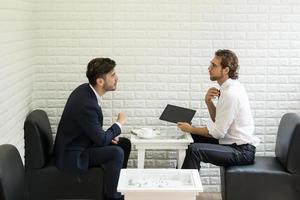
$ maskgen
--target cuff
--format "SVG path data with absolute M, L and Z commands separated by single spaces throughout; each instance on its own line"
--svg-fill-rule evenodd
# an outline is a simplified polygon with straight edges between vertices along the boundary
M 207 127 L 209 134 L 210 135 L 215 138 L 218 139 L 218 137 L 216 137 L 216 132 L 215 123 L 211 120 L 210 119 L 207 123 Z
M 121 123 L 117 122 L 114 123 L 117 124 L 121 130 L 122 132 L 122 127 Z

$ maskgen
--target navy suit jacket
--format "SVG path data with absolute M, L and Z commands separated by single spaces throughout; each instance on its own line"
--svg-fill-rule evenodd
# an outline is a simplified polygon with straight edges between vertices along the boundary
M 87 170 L 89 166 L 89 149 L 95 147 L 101 147 L 109 145 L 112 139 L 121 133 L 121 129 L 117 124 L 113 124 L 110 128 L 105 131 L 103 129 L 103 116 L 101 108 L 98 104 L 96 96 L 94 92 L 87 83 L 79 86 L 72 92 L 68 99 L 59 123 L 54 148 L 56 165 L 59 169 L 67 171 L 78 171 Z

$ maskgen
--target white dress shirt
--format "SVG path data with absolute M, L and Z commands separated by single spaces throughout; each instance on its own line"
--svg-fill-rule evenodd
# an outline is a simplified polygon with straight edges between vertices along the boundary
M 236 143 L 237 145 L 246 144 L 251 144 L 255 146 L 259 145 L 259 139 L 253 135 L 254 131 L 254 123 L 250 108 L 248 96 L 243 86 L 236 80 L 228 79 L 221 85 L 220 90 L 220 96 L 216 105 L 216 112 L 215 123 L 211 120 L 208 122 L 207 127 L 210 135 L 219 140 L 219 144 L 231 144 Z
M 101 97 L 96 91 L 93 87 L 93 86 L 89 84 L 89 85 L 95 94 L 97 99 L 97 104 L 98 102 L 99 107 L 101 107 Z M 115 122 L 120 128 L 122 131 L 122 127 L 121 123 L 117 122 Z

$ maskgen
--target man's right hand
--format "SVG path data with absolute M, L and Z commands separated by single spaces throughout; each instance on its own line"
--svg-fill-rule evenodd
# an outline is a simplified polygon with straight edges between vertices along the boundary
M 120 112 L 118 115 L 117 122 L 118 122 L 122 125 L 124 125 L 126 121 L 126 116 L 124 112 Z
M 213 98 L 214 100 L 214 98 L 219 96 L 220 92 L 217 88 L 213 87 L 211 88 L 209 88 L 206 94 L 205 98 L 205 102 L 207 103 L 212 101 Z

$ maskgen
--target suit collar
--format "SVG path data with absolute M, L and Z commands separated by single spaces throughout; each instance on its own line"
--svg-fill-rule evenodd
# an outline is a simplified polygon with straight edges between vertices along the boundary
M 93 87 L 93 86 L 89 84 L 90 87 L 93 91 L 97 99 L 97 104 L 98 102 L 99 107 L 101 107 L 101 97 L 96 91 Z

